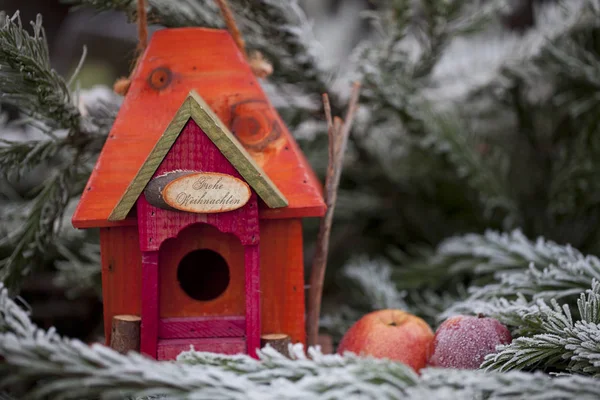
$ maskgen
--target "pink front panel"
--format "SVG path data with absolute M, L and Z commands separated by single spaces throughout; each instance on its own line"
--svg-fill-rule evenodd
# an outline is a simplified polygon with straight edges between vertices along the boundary
M 247 204 L 236 210 L 222 213 L 204 214 L 166 210 L 150 205 L 142 193 L 137 202 L 137 210 L 138 226 L 140 233 L 140 248 L 144 251 L 153 251 L 158 250 L 161 244 L 168 238 L 176 237 L 181 230 L 190 225 L 198 222 L 210 224 L 214 226 L 224 233 L 231 233 L 238 237 L 243 245 L 255 245 L 259 243 L 259 227 L 257 195 L 253 190 L 251 197 Z M 178 170 L 186 170 L 202 172 L 216 172 L 230 175 L 243 180 L 243 178 L 214 144 L 194 121 L 190 119 L 185 127 L 156 171 L 154 177 Z
M 144 264 L 142 325 L 147 327 L 142 336 L 142 351 L 159 359 L 174 359 L 181 351 L 188 350 L 192 344 L 196 350 L 228 354 L 247 353 L 255 357 L 257 349 L 260 345 L 260 279 L 258 202 L 256 193 L 252 191 L 251 197 L 247 204 L 236 210 L 221 213 L 203 214 L 161 209 L 149 204 L 143 194 L 137 201 L 137 214 L 140 244 L 140 248 L 148 258 Z M 244 300 L 245 315 L 229 320 L 222 315 L 240 315 L 243 308 L 231 313 L 231 309 L 237 304 L 233 297 L 221 305 L 222 310 L 215 306 L 216 302 L 225 300 L 220 298 L 202 303 L 178 294 L 180 289 L 176 276 L 176 269 L 184 254 L 165 252 L 169 244 L 196 243 L 187 252 L 205 248 L 216 251 L 226 259 L 238 250 L 219 241 L 219 246 L 208 246 L 215 240 L 218 232 L 208 233 L 204 236 L 192 236 L 185 230 L 206 223 L 216 228 L 222 233 L 230 233 L 239 239 L 243 247 L 244 262 L 243 271 L 230 264 L 231 272 L 236 270 L 236 277 L 243 276 L 245 285 L 236 289 L 235 295 Z M 178 170 L 224 173 L 243 180 L 243 178 L 193 120 L 189 120 L 185 127 L 156 171 L 154 177 Z M 161 304 L 158 287 L 169 288 L 163 295 L 166 303 Z M 163 314 L 168 307 L 175 308 L 177 312 Z M 204 312 L 208 309 L 213 311 L 210 317 Z M 159 319 L 160 314 L 167 318 Z
M 158 331 L 158 321 L 159 313 L 158 306 L 159 302 L 158 277 L 158 251 L 152 252 L 144 252 L 142 255 L 142 291 L 141 324 L 141 332 L 140 351 L 156 359 Z
M 219 353 L 224 354 L 241 354 L 246 353 L 246 341 L 242 338 L 215 338 L 207 339 L 172 339 L 160 340 L 158 343 L 158 360 L 174 360 L 181 352 L 190 350 L 192 346 L 195 351 Z
M 245 252 L 245 274 L 246 280 L 245 284 L 246 300 L 246 334 L 248 349 L 248 354 L 253 357 L 256 357 L 256 351 L 260 346 L 260 334 L 261 330 L 260 315 L 260 275 L 259 252 L 259 245 L 253 246 L 246 246 L 244 250 Z
M 195 318 L 168 318 L 159 320 L 158 335 L 161 339 L 190 338 L 213 338 L 236 337 L 240 338 L 245 336 L 245 329 L 246 319 L 242 316 L 236 317 L 205 318 L 201 317 Z

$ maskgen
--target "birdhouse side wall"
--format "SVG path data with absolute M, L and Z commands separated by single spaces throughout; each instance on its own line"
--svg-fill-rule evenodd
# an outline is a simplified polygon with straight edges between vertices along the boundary
M 141 315 L 141 294 L 142 272 L 141 253 L 139 249 L 139 237 L 137 225 L 120 227 L 100 228 L 101 264 L 102 286 L 104 313 L 104 328 L 106 344 L 110 343 L 112 319 L 114 315 L 126 314 Z
M 261 307 L 262 333 L 284 333 L 289 335 L 293 342 L 306 343 L 305 322 L 305 308 L 303 250 L 302 223 L 301 219 L 281 219 L 277 220 L 260 220 L 261 240 L 260 244 L 261 290 Z

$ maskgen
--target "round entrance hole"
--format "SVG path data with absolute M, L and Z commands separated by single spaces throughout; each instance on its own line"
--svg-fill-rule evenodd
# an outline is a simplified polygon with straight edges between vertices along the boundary
M 226 289 L 230 280 L 229 268 L 226 261 L 221 255 L 214 251 L 207 249 L 201 249 L 192 251 L 183 257 L 178 266 L 177 273 L 177 277 L 180 287 L 187 295 L 193 299 L 203 301 L 213 300 L 222 294 Z

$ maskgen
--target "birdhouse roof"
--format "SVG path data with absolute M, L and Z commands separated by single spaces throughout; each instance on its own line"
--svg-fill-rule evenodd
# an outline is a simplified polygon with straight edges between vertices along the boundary
M 155 33 L 133 76 L 130 88 L 74 214 L 73 225 L 80 228 L 102 227 L 135 223 L 135 219 L 126 216 L 181 130 L 171 128 L 182 118 L 193 118 L 254 189 L 268 207 L 261 207 L 260 218 L 294 218 L 324 215 L 325 207 L 320 184 L 302 152 L 262 90 L 244 58 L 226 31 L 198 28 L 165 29 Z M 195 90 L 200 94 L 187 96 L 191 90 Z M 240 169 L 247 170 L 248 178 Z
M 164 158 L 190 118 L 197 124 L 265 203 L 269 208 L 278 208 L 287 206 L 288 202 L 283 195 L 269 178 L 255 162 L 244 148 L 233 135 L 214 114 L 210 108 L 196 92 L 192 91 L 182 105 L 163 134 L 159 139 L 116 205 L 109 216 L 108 221 L 117 221 L 125 219 L 131 209 Z

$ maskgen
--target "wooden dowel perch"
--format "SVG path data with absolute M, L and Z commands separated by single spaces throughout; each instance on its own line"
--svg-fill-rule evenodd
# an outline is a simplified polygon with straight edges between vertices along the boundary
M 140 351 L 140 331 L 141 319 L 139 316 L 129 315 L 117 315 L 113 317 L 112 324 L 112 328 L 110 344 L 111 348 L 123 354 L 124 354 L 130 351 Z
M 322 293 L 328 253 L 329 240 L 337 194 L 343 163 L 343 159 L 347 144 L 349 134 L 358 106 L 360 83 L 354 82 L 345 121 L 338 117 L 332 118 L 330 102 L 327 94 L 323 94 L 324 109 L 328 127 L 329 149 L 329 159 L 325 185 L 325 200 L 327 208 L 325 215 L 321 220 L 311 272 L 309 284 L 307 319 L 307 341 L 309 346 L 314 346 L 318 344 L 318 335 Z
M 291 340 L 289 336 L 285 334 L 281 333 L 274 333 L 268 334 L 261 335 L 260 346 L 262 348 L 269 345 L 282 354 L 289 357 L 289 345 L 291 344 Z

